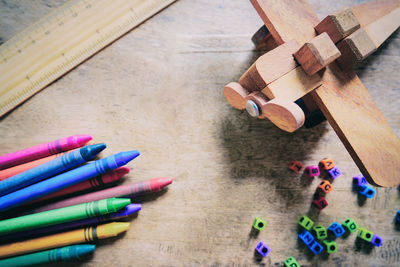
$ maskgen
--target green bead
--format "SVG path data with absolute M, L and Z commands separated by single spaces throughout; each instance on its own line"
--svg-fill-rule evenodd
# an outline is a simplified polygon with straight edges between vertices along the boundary
M 346 228 L 346 229 L 352 233 L 356 231 L 358 228 L 358 226 L 355 221 L 349 218 L 345 220 L 342 224 L 342 226 Z
M 290 257 L 284 262 L 284 266 L 287 267 L 300 267 L 300 266 L 294 257 Z
M 337 251 L 337 243 L 335 241 L 325 240 L 323 242 L 324 246 L 325 244 L 326 250 L 329 254 L 336 253 Z
M 307 230 L 309 231 L 312 227 L 314 223 L 310 218 L 304 215 L 299 219 L 298 223 Z
M 257 217 L 256 217 L 253 222 L 253 227 L 256 229 L 260 231 L 263 231 L 265 229 L 266 225 L 266 221 L 261 218 Z
M 317 225 L 312 228 L 317 238 L 317 239 L 322 240 L 326 238 L 327 238 L 327 230 L 324 226 L 320 225 Z
M 372 242 L 371 241 L 373 237 L 374 233 L 364 228 L 362 228 L 360 227 L 357 234 L 358 237 L 368 242 Z

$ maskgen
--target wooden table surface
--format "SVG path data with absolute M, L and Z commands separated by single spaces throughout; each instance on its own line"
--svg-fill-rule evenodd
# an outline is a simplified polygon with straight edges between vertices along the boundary
M 246 112 L 233 109 L 224 99 L 222 87 L 229 82 L 237 80 L 260 54 L 254 50 L 250 37 L 263 24 L 249 1 L 200 0 L 196 1 L 180 0 L 161 12 L 55 82 L 0 120 L 0 155 L 73 134 L 92 134 L 95 142 L 104 142 L 109 146 L 102 156 L 133 149 L 139 149 L 142 155 L 128 165 L 133 169 L 124 182 L 143 180 L 155 177 L 174 177 L 174 183 L 163 193 L 135 199 L 144 205 L 138 216 L 131 219 L 132 225 L 128 232 L 120 237 L 101 241 L 95 254 L 72 264 L 83 266 L 281 266 L 286 257 L 293 256 L 303 266 L 400 266 L 400 236 L 393 223 L 396 210 L 400 208 L 400 195 L 397 188 L 378 188 L 375 198 L 362 201 L 351 188 L 352 176 L 360 172 L 328 123 L 323 123 L 312 129 L 303 128 L 292 134 L 281 131 L 270 122 L 250 117 Z M 400 132 L 400 88 L 399 83 L 400 41 L 398 31 L 356 71 L 398 136 Z M 349 217 L 382 237 L 385 241 L 381 247 L 368 250 L 361 248 L 356 241 L 356 234 L 337 240 L 339 251 L 331 256 L 313 256 L 297 240 L 297 220 L 303 214 L 309 214 L 317 223 L 328 226 L 335 221 L 340 223 Z M 65 2 L 64 0 L 18 1 L 5 0 L 0 2 L 0 41 L 4 42 L 28 25 Z M 324 157 L 332 157 L 344 174 L 333 183 L 334 189 L 327 197 L 329 206 L 320 212 L 310 206 L 314 192 L 320 180 L 291 172 L 287 167 L 291 160 L 299 160 L 305 165 L 317 164 Z M 349 0 L 331 1 L 311 0 L 311 4 L 321 18 L 343 6 L 352 6 L 364 1 Z M 266 243 L 273 249 L 269 256 L 260 262 L 255 260 L 253 252 L 259 240 Z M 250 235 L 252 222 L 255 216 L 261 216 L 267 220 L 267 228 L 256 237 Z

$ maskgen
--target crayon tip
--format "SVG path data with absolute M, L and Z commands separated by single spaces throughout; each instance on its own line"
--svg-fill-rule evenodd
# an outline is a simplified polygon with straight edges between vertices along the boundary
M 80 147 L 81 146 L 85 144 L 91 140 L 92 140 L 92 136 L 88 135 L 75 135 L 76 140 Z
M 87 161 L 92 159 L 98 154 L 106 148 L 106 145 L 103 143 L 98 143 L 100 144 L 89 145 L 91 146 L 86 146 L 80 149 L 80 152 L 84 160 L 85 159 Z
M 130 204 L 131 204 L 131 200 L 128 198 L 111 198 L 107 199 L 107 207 L 109 211 L 114 212 L 123 208 Z
M 156 192 L 161 190 L 166 186 L 172 183 L 173 182 L 173 178 L 154 178 L 150 180 L 150 188 L 152 192 Z
M 127 217 L 136 212 L 142 209 L 140 204 L 129 204 L 124 208 L 117 212 L 110 215 L 111 218 L 114 219 L 118 219 Z
M 130 172 L 130 168 L 126 167 L 120 167 L 114 170 L 114 171 L 117 177 L 119 177 L 119 178 L 129 173 Z
M 70 246 L 70 253 L 68 254 L 76 256 L 75 257 L 73 257 L 78 259 L 82 256 L 89 253 L 93 252 L 96 248 L 96 246 L 91 244 L 83 244 L 81 245 L 76 245 Z
M 128 222 L 114 222 L 106 224 L 102 225 L 100 225 L 96 228 L 99 230 L 99 234 L 101 232 L 103 232 L 104 236 L 115 236 L 119 234 L 128 230 L 130 226 L 130 223 Z
M 121 166 L 127 164 L 127 163 L 135 158 L 140 155 L 140 152 L 137 150 L 133 150 L 131 151 L 121 152 L 115 155 L 115 159 L 118 166 Z

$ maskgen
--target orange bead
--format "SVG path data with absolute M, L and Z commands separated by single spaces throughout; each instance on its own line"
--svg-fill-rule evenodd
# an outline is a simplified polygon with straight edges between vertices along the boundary
M 295 173 L 299 174 L 302 169 L 303 169 L 303 165 L 298 161 L 293 161 L 289 167 L 289 169 L 293 170 Z
M 327 194 L 334 189 L 333 188 L 333 187 L 329 181 L 325 180 L 323 181 L 319 184 L 318 188 L 324 192 L 326 194 Z
M 332 160 L 334 159 L 329 158 L 325 158 L 320 161 L 321 166 L 322 164 L 325 170 L 329 170 L 333 168 L 335 165 L 334 161 Z

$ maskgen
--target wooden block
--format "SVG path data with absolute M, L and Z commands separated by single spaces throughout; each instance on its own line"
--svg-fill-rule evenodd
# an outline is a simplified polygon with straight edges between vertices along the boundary
M 287 102 L 293 102 L 302 97 L 319 86 L 320 86 L 322 82 L 321 75 L 317 73 L 311 76 L 308 76 L 301 67 L 298 67 L 281 77 L 275 81 L 267 85 L 262 91 L 269 99 L 279 98 Z
M 336 43 L 349 35 L 359 28 L 361 27 L 357 19 L 350 8 L 345 8 L 333 14 L 329 15 L 322 20 L 318 25 L 314 27 L 318 34 L 326 32 L 334 43 Z
M 292 54 L 300 48 L 297 42 L 292 40 L 266 53 L 257 59 L 252 65 L 242 76 L 239 80 L 239 83 L 250 92 L 255 91 L 259 91 L 266 87 L 266 85 L 270 83 L 297 67 L 297 64 L 293 58 Z
M 285 131 L 289 132 L 293 132 L 299 128 L 304 124 L 305 118 L 304 113 L 300 107 L 293 102 L 289 102 L 283 99 L 276 98 L 269 101 L 265 104 L 261 106 L 262 112 L 262 116 L 267 118 L 279 128 Z
M 369 1 L 360 5 L 352 7 L 352 11 L 362 27 L 363 27 L 375 21 L 391 12 L 395 9 L 400 6 L 400 0 L 372 0 L 374 1 Z
M 252 36 L 251 40 L 255 46 L 256 50 L 265 50 L 269 51 L 277 47 L 278 46 L 271 34 L 265 25 L 264 25 Z
M 376 47 L 374 43 L 370 37 L 364 29 L 360 29 L 338 43 L 337 46 L 342 55 L 338 59 L 337 61 L 341 68 L 346 71 L 351 69 L 360 62 L 366 58 L 375 51 L 376 51 Z
M 340 52 L 339 51 L 326 32 L 324 32 L 319 35 L 303 45 L 298 51 L 294 53 L 294 57 L 308 75 L 312 75 L 319 71 L 332 62 L 340 56 Z
M 368 25 L 364 28 L 366 33 L 368 34 L 377 49 L 400 25 L 400 8 L 397 8 L 388 14 Z
M 235 82 L 230 83 L 224 87 L 224 94 L 228 102 L 235 108 L 241 110 L 245 109 L 246 101 L 245 99 L 249 92 L 243 88 L 240 84 Z

